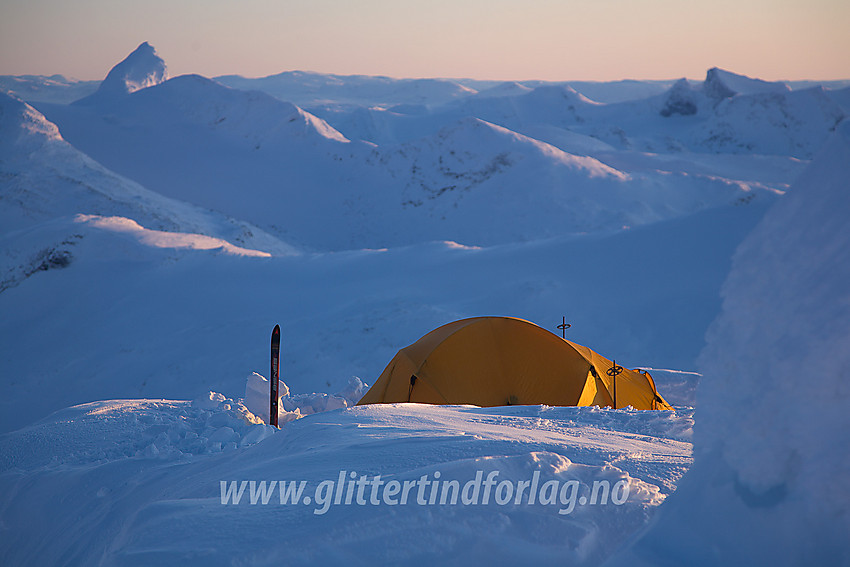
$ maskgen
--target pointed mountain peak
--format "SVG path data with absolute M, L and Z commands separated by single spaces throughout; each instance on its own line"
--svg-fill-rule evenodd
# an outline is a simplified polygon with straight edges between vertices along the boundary
M 158 56 L 154 47 L 147 42 L 144 42 L 112 69 L 99 87 L 98 93 L 111 94 L 128 94 L 164 82 L 167 78 L 167 68 L 163 59 Z

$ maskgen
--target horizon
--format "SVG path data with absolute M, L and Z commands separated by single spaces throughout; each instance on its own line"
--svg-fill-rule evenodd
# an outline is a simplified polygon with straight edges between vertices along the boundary
M 219 0 L 175 6 L 160 0 L 141 6 L 125 0 L 86 0 L 72 6 L 52 0 L 37 0 L 5 6 L 0 26 L 0 75 L 59 75 L 80 80 L 99 80 L 142 42 L 148 41 L 165 61 L 171 76 L 183 75 L 263 77 L 293 70 L 323 74 L 506 81 L 589 81 L 701 79 L 713 67 L 768 81 L 837 81 L 850 79 L 850 72 L 843 55 L 850 51 L 850 37 L 843 33 L 842 22 L 850 20 L 850 3 L 833 0 L 787 0 L 781 3 L 765 0 L 681 3 L 674 0 L 607 0 L 603 2 L 534 0 L 519 5 L 508 0 L 435 0 L 426 4 L 365 0 L 354 5 L 338 0 L 315 0 L 307 5 L 272 4 L 251 0 L 235 5 Z
M 774 79 L 766 79 L 761 76 L 745 74 L 733 69 L 716 66 L 708 67 L 700 76 L 674 76 L 658 78 L 646 78 L 634 76 L 626 76 L 608 79 L 563 78 L 559 79 L 541 79 L 536 77 L 520 78 L 498 78 L 459 76 L 396 76 L 384 74 L 344 73 L 297 68 L 285 69 L 263 75 L 251 75 L 237 72 L 208 75 L 190 71 L 183 73 L 174 73 L 168 65 L 168 60 L 157 51 L 157 54 L 166 62 L 168 73 L 167 79 L 188 75 L 198 75 L 213 80 L 219 77 L 240 77 L 246 79 L 261 79 L 289 73 L 303 73 L 323 76 L 385 78 L 393 80 L 432 80 L 524 83 L 528 82 L 561 83 L 609 83 L 627 81 L 664 83 L 685 79 L 696 82 L 704 81 L 708 71 L 713 68 L 750 78 L 779 83 L 829 83 L 850 81 L 850 72 L 845 76 L 822 78 L 797 77 Z M 116 58 L 112 66 L 105 70 L 101 78 L 82 78 L 61 72 L 49 73 L 0 73 L 0 76 L 11 77 L 62 77 L 67 80 L 79 82 L 102 82 L 110 70 L 130 54 L 131 50 L 120 57 Z
M 101 77 L 93 78 L 82 78 L 68 73 L 56 72 L 35 73 L 31 72 L 13 73 L 4 73 L 0 72 L 0 76 L 9 76 L 22 77 L 26 76 L 43 77 L 59 76 L 72 81 L 86 82 L 91 81 L 102 81 L 113 67 L 122 61 L 143 43 L 149 43 L 166 64 L 169 78 L 187 75 L 199 75 L 212 79 L 219 77 L 237 76 L 247 79 L 260 79 L 290 73 L 302 73 L 326 76 L 387 78 L 394 80 L 441 80 L 493 82 L 565 82 L 599 83 L 628 81 L 651 82 L 667 82 L 685 79 L 692 81 L 703 81 L 708 71 L 714 68 L 739 75 L 771 82 L 835 82 L 850 81 L 850 71 L 846 75 L 823 78 L 799 77 L 771 78 L 743 73 L 738 70 L 715 65 L 705 68 L 701 74 L 689 76 L 650 77 L 626 76 L 606 79 L 569 78 L 553 79 L 542 79 L 538 77 L 514 78 L 501 78 L 443 75 L 421 76 L 405 76 L 371 73 L 322 71 L 304 68 L 289 68 L 261 75 L 233 72 L 207 75 L 192 71 L 177 73 L 173 72 L 168 60 L 151 41 L 143 40 L 122 55 L 116 57 L 112 65 L 104 70 Z

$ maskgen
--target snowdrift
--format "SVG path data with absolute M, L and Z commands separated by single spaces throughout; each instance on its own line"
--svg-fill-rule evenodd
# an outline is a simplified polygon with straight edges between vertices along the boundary
M 331 565 L 408 564 L 461 564 L 474 562 L 597 565 L 652 515 L 690 463 L 690 413 L 535 407 L 489 408 L 395 405 L 363 407 L 319 413 L 285 424 L 282 430 L 246 422 L 242 404 L 213 395 L 194 403 L 159 400 L 110 401 L 70 408 L 18 432 L 1 436 L 0 502 L 8 519 L 0 552 L 11 563 L 137 565 L 154 563 L 161 565 L 303 562 Z M 406 483 L 417 487 L 405 497 L 385 489 L 376 502 L 369 490 L 334 503 L 326 489 L 334 482 L 344 491 L 363 478 L 380 487 Z M 465 494 L 444 499 L 422 480 L 470 486 Z M 507 488 L 528 481 L 523 498 L 506 498 Z M 620 486 L 617 493 L 594 494 L 594 486 Z M 535 502 L 527 500 L 535 478 Z M 483 487 L 487 478 L 503 487 Z
M 850 530 L 850 495 L 845 478 L 850 469 L 848 369 L 850 365 L 850 236 L 845 217 L 850 205 L 847 181 L 850 170 L 850 124 L 845 123 L 792 189 L 788 197 L 773 207 L 737 250 L 732 269 L 723 289 L 723 310 L 708 332 L 708 345 L 699 358 L 704 377 L 698 390 L 699 411 L 695 439 L 696 462 L 677 492 L 663 508 L 656 524 L 618 565 L 678 563 L 692 565 L 797 565 L 807 563 L 842 565 L 850 563 L 846 537 Z

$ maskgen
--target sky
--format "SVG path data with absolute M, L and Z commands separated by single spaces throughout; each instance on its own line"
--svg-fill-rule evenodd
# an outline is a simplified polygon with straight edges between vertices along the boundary
M 112 66 L 145 40 L 151 43 L 167 63 L 171 76 L 194 72 L 210 77 L 231 73 L 255 78 L 291 70 L 404 77 L 442 77 L 505 80 L 587 80 L 703 78 L 707 69 L 715 66 L 765 80 L 802 79 L 850 79 L 850 2 L 844 0 L 254 0 L 0 0 L 0 74 L 60 74 L 80 79 L 102 79 Z

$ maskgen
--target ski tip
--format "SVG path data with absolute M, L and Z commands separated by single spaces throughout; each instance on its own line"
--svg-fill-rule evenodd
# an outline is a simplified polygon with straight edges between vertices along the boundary
M 273 334 L 280 334 L 280 328 L 279 324 L 276 324 L 273 330 Z

